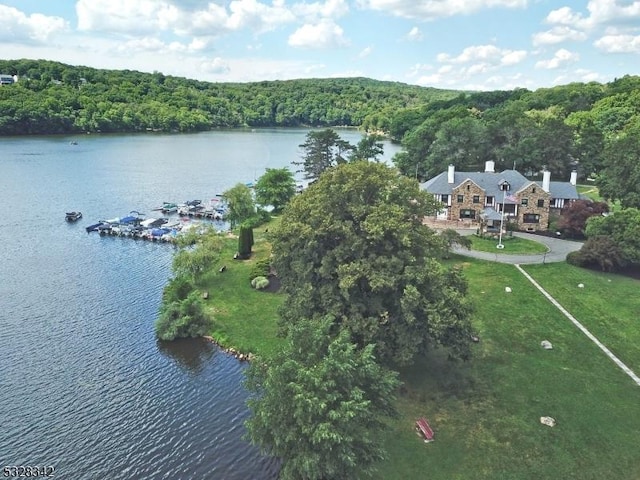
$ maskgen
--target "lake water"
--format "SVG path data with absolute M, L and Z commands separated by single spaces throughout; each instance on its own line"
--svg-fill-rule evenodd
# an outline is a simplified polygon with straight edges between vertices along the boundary
M 298 145 L 304 142 L 308 129 L 269 129 L 253 131 L 219 131 L 187 135 L 138 135 L 14 138 L 0 138 L 0 194 L 5 208 L 0 223 L 0 468 L 9 465 L 55 466 L 55 477 L 63 479 L 276 479 L 279 466 L 277 460 L 265 456 L 243 439 L 247 392 L 242 385 L 245 366 L 201 339 L 159 344 L 153 330 L 163 287 L 170 275 L 173 246 L 85 233 L 84 227 L 99 220 L 125 215 L 133 210 L 148 213 L 163 202 L 211 198 L 237 183 L 253 182 L 268 167 L 283 167 L 300 158 Z M 80 210 L 84 218 L 76 223 L 64 222 L 65 211 Z M 354 145 L 362 137 L 357 131 L 337 131 Z M 385 161 L 399 149 L 385 142 Z

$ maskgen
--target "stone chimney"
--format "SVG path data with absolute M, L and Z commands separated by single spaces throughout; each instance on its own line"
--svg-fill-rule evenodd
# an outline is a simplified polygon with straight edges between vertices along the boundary
M 570 184 L 574 186 L 578 185 L 577 184 L 577 171 L 575 170 L 574 169 L 571 173 L 570 180 Z
M 485 172 L 488 173 L 494 173 L 495 171 L 495 165 L 494 161 L 486 161 L 485 164 Z
M 454 183 L 455 167 L 452 163 L 448 167 L 448 182 L 449 184 L 453 184 Z
M 550 171 L 549 171 L 545 169 L 543 172 L 543 177 L 542 188 L 545 192 L 549 193 L 550 191 L 550 179 L 551 175 Z

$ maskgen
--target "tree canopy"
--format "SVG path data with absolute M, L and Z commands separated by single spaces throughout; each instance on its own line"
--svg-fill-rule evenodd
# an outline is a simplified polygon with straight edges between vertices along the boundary
M 257 202 L 263 206 L 272 206 L 275 212 L 279 212 L 293 197 L 296 192 L 296 185 L 293 173 L 286 167 L 284 168 L 267 168 L 265 173 L 259 178 L 254 187 Z
M 338 328 L 347 328 L 358 345 L 376 344 L 378 354 L 383 361 L 410 362 L 416 354 L 432 345 L 447 346 L 454 356 L 465 358 L 469 355 L 470 306 L 465 297 L 466 285 L 459 272 L 446 270 L 439 262 L 444 244 L 421 220 L 436 211 L 437 206 L 432 196 L 420 190 L 416 181 L 402 176 L 394 169 L 383 164 L 368 162 L 355 162 L 338 166 L 323 173 L 318 181 L 294 199 L 284 211 L 278 227 L 272 232 L 274 264 L 280 278 L 283 291 L 288 294 L 282 312 L 282 325 L 285 329 L 303 318 L 313 318 L 316 314 L 331 315 Z
M 335 130 L 328 128 L 318 131 L 311 131 L 306 135 L 305 142 L 299 146 L 302 150 L 302 157 L 301 161 L 296 161 L 292 163 L 301 167 L 300 172 L 304 174 L 305 179 L 314 181 L 326 170 L 336 165 L 347 162 L 347 155 L 353 150 L 353 146 L 348 142 L 342 139 Z
M 249 438 L 265 451 L 282 459 L 281 480 L 305 479 L 310 480 L 359 478 L 374 471 L 375 463 L 383 458 L 383 449 L 379 442 L 379 430 L 385 427 L 384 418 L 395 414 L 394 405 L 395 390 L 398 384 L 395 374 L 377 364 L 372 344 L 362 349 L 351 343 L 347 330 L 336 335 L 331 334 L 333 322 L 330 317 L 300 321 L 290 329 L 287 340 L 279 352 L 267 359 L 256 359 L 248 370 L 247 385 L 256 395 L 248 401 L 252 415 L 247 424 Z
M 455 92 L 393 82 L 385 82 L 362 78 L 307 79 L 245 83 L 218 83 L 199 81 L 157 73 L 146 73 L 128 70 L 104 70 L 43 60 L 0 60 L 0 73 L 19 76 L 19 82 L 0 88 L 0 135 L 88 132 L 135 132 L 154 131 L 177 132 L 200 131 L 221 127 L 304 127 L 353 126 L 386 131 L 395 112 L 401 109 L 426 103 L 433 99 L 452 97 Z
M 255 215 L 256 211 L 254 199 L 251 190 L 248 186 L 241 183 L 239 183 L 222 193 L 222 197 L 228 204 L 228 210 L 226 214 L 226 218 L 230 223 L 232 229 L 238 224 L 253 217 Z
M 603 198 L 613 201 L 619 200 L 623 207 L 640 208 L 640 117 L 632 124 L 617 136 L 609 140 L 603 154 L 604 160 L 604 167 L 596 180 L 599 191 Z

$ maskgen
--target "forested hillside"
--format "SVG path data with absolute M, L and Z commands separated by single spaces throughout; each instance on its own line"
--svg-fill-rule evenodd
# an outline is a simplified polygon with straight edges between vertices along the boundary
M 0 87 L 0 135 L 84 132 L 197 131 L 220 127 L 313 126 L 355 126 L 373 130 L 388 130 L 392 117 L 398 110 L 423 105 L 435 100 L 453 98 L 458 92 L 359 78 L 294 80 L 251 83 L 211 83 L 153 73 L 94 69 L 41 60 L 0 60 L 0 73 L 19 76 L 18 83 Z
M 611 185 L 602 183 L 602 172 L 613 165 L 615 157 L 623 163 L 628 159 L 637 165 L 640 155 L 640 77 L 626 76 L 609 83 L 576 83 L 531 91 L 523 89 L 463 94 L 445 101 L 435 101 L 417 108 L 410 108 L 397 112 L 390 125 L 390 134 L 402 142 L 406 150 L 396 158 L 396 164 L 405 174 L 423 179 L 429 178 L 445 170 L 450 163 L 463 172 L 483 170 L 485 161 L 494 160 L 497 170 L 515 168 L 527 176 L 536 177 L 543 167 L 549 168 L 555 180 L 568 180 L 571 169 L 577 169 L 581 179 L 599 176 L 604 195 L 615 199 L 614 190 L 620 190 L 621 174 Z

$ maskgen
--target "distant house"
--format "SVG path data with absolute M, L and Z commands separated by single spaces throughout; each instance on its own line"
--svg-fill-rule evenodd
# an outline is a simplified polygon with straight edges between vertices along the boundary
M 498 173 L 494 172 L 494 161 L 486 161 L 484 172 L 457 172 L 452 164 L 447 170 L 421 184 L 422 189 L 434 195 L 435 199 L 441 202 L 446 207 L 437 214 L 436 219 L 481 224 L 486 230 L 498 229 L 503 219 L 517 225 L 521 230 L 532 231 L 547 230 L 551 213 L 557 213 L 570 203 L 580 198 L 576 188 L 577 172 L 573 171 L 568 182 L 551 181 L 550 171 L 544 171 L 542 183 L 531 181 L 515 170 L 508 170 Z
M 16 79 L 13 75 L 0 74 L 0 86 L 5 85 L 9 85 L 15 83 Z

